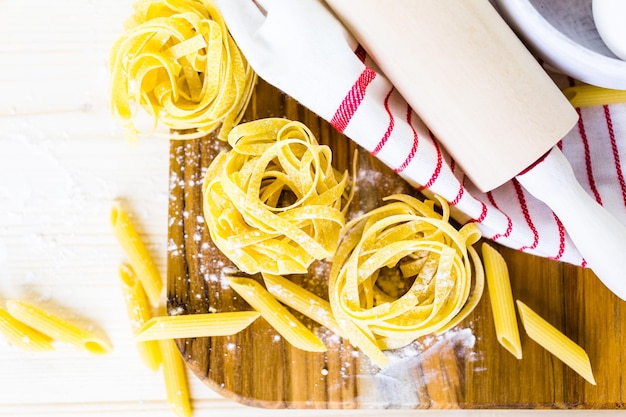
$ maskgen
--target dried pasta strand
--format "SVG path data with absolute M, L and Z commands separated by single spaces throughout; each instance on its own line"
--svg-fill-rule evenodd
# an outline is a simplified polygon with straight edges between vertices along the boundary
M 334 261 L 331 266 L 329 277 L 329 302 L 333 313 L 337 321 L 341 328 L 342 337 L 344 337 L 354 346 L 360 349 L 370 360 L 374 364 L 382 369 L 386 367 L 390 364 L 390 359 L 386 356 L 382 350 L 382 346 L 377 342 L 371 334 L 366 332 L 352 321 L 350 317 L 340 308 L 335 307 L 339 304 L 339 292 L 332 290 L 339 287 L 337 280 L 342 263 Z M 358 233 L 350 233 L 344 239 L 333 259 L 342 259 L 346 258 L 351 250 L 356 244 L 358 237 Z
M 163 281 L 154 261 L 129 218 L 126 212 L 120 203 L 117 202 L 113 204 L 111 211 L 111 222 L 114 233 L 118 241 L 130 260 L 129 261 L 153 307 L 157 307 L 160 303 Z
M 52 338 L 30 327 L 13 317 L 4 309 L 0 307 L 0 331 L 11 345 L 15 346 L 20 349 L 25 351 L 36 352 L 50 351 L 55 349 L 52 343 Z
M 219 11 L 210 0 L 173 1 L 169 0 L 140 0 L 135 6 L 135 13 L 128 19 L 125 32 L 113 45 L 110 59 L 112 111 L 132 138 L 141 132 L 134 123 L 139 109 L 144 109 L 153 119 L 153 129 L 160 123 L 173 130 L 171 137 L 175 139 L 190 139 L 203 137 L 220 127 L 218 138 L 225 140 L 229 131 L 241 120 L 251 96 L 257 77 L 230 35 Z
M 129 319 L 133 333 L 136 336 L 140 331 L 142 327 L 152 316 L 151 307 L 141 284 L 131 266 L 126 264 L 122 264 L 119 269 L 119 273 L 122 291 Z M 154 341 L 138 341 L 136 345 L 140 356 L 147 367 L 154 371 L 158 370 L 161 365 L 162 358 L 158 343 Z
M 480 258 L 477 252 L 471 245 L 475 243 L 479 240 L 481 235 L 476 225 L 472 223 L 466 225 L 460 230 L 461 234 L 469 234 L 466 241 L 467 245 L 467 251 L 474 267 L 474 286 L 461 310 L 445 325 L 440 328 L 436 333 L 440 334 L 451 329 L 456 326 L 470 314 L 476 307 L 480 301 L 484 290 L 485 275 L 483 266 Z
M 311 131 L 301 123 L 282 119 L 270 118 L 242 124 L 231 130 L 228 140 L 233 149 L 218 155 L 208 168 L 203 185 L 203 205 L 207 227 L 214 243 L 240 270 L 248 274 L 265 273 L 279 275 L 305 273 L 313 261 L 331 256 L 335 251 L 341 230 L 345 223 L 345 210 L 352 197 L 347 171 L 340 175 L 331 165 L 332 154 L 329 147 L 318 144 Z
M 327 350 L 323 342 L 308 329 L 268 292 L 266 289 L 253 279 L 240 277 L 228 277 L 229 286 L 234 289 L 245 301 L 258 311 L 265 320 L 283 337 L 293 346 L 306 351 L 317 352 L 324 352 Z
M 508 268 L 504 259 L 496 250 L 487 243 L 483 243 L 482 250 L 485 272 L 497 339 L 502 346 L 514 356 L 518 359 L 522 359 L 522 350 L 510 282 Z
M 113 349 L 109 341 L 95 335 L 94 333 L 81 328 L 51 313 L 33 305 L 23 301 L 13 300 L 8 300 L 6 304 L 10 314 L 18 320 L 55 340 L 67 343 L 79 349 L 95 355 L 107 354 Z
M 449 208 L 444 200 L 437 197 L 443 213 L 434 212 L 432 203 L 425 203 L 407 195 L 394 195 L 387 198 L 388 203 L 353 220 L 346 225 L 344 237 L 334 257 L 329 280 L 329 298 L 331 307 L 338 321 L 351 340 L 357 337 L 355 328 L 366 335 L 365 343 L 373 342 L 380 348 L 399 347 L 422 335 L 442 332 L 456 325 L 474 309 L 481 297 L 484 285 L 484 274 L 480 258 L 472 245 L 481 238 L 476 224 L 470 223 L 457 230 L 449 222 Z M 382 288 L 398 288 L 405 284 L 406 292 L 395 294 L 386 293 Z M 402 276 L 403 272 L 410 271 L 414 276 Z M 403 262 L 409 265 L 402 269 Z M 418 260 L 429 257 L 422 262 Z
M 277 300 L 303 314 L 329 329 L 339 336 L 351 342 L 356 347 L 361 349 L 372 361 L 376 365 L 382 368 L 386 367 L 390 362 L 379 347 L 368 336 L 359 329 L 355 327 L 350 328 L 351 331 L 346 333 L 335 317 L 331 308 L 330 303 L 283 277 L 269 274 L 263 274 L 264 281 L 270 293 L 275 296 Z
M 321 298 L 284 277 L 270 274 L 263 274 L 263 279 L 268 291 L 279 301 L 284 304 L 301 313 L 327 328 L 339 336 L 343 338 L 341 329 L 334 316 L 329 302 Z
M 192 414 L 192 410 L 185 364 L 173 340 L 166 339 L 158 341 L 163 359 L 163 375 L 168 401 L 173 412 L 180 417 L 190 417 Z
M 551 353 L 575 371 L 591 384 L 596 385 L 589 358 L 585 350 L 574 342 L 553 326 L 522 302 L 517 300 L 517 305 L 523 325 L 529 337 Z
M 246 328 L 260 316 L 260 313 L 256 311 L 241 311 L 239 312 L 229 312 L 198 314 L 181 315 L 177 316 L 160 316 L 151 318 L 142 328 L 134 338 L 139 341 L 170 339 L 203 337 L 222 336 L 227 336 L 235 334 Z

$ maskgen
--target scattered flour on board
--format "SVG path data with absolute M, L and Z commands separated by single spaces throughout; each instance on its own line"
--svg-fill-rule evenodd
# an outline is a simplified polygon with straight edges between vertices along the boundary
M 476 338 L 471 328 L 455 328 L 440 335 L 426 336 L 402 348 L 385 353 L 391 359 L 391 363 L 387 368 L 377 372 L 377 368 L 365 361 L 361 361 L 361 373 L 359 380 L 361 389 L 360 400 L 364 406 L 369 402 L 378 407 L 382 405 L 391 408 L 417 408 L 420 404 L 420 393 L 428 392 L 429 385 L 435 386 L 439 389 L 456 389 L 463 381 L 451 378 L 441 366 L 447 362 L 442 355 L 451 353 L 459 361 L 475 362 L 478 358 L 474 349 Z M 450 364 L 448 358 L 448 364 L 457 367 L 456 363 Z M 430 402 L 437 401 L 433 397 Z

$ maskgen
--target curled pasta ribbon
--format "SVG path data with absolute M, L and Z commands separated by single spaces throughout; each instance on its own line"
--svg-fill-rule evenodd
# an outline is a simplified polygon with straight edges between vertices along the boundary
M 347 171 L 341 174 L 331 166 L 332 153 L 328 146 L 320 145 L 310 130 L 300 122 L 271 118 L 238 125 L 229 134 L 228 141 L 232 149 L 217 156 L 208 168 L 203 187 L 204 211 L 209 232 L 214 243 L 241 271 L 250 274 L 262 272 L 278 275 L 305 273 L 313 261 L 331 256 L 337 247 L 341 230 L 345 224 L 345 211 L 352 197 Z
M 244 113 L 251 96 L 256 76 L 231 37 L 218 10 L 210 0 L 140 0 L 135 5 L 135 14 L 128 20 L 126 33 L 117 40 L 111 51 L 110 68 L 112 76 L 112 110 L 132 138 L 140 133 L 134 122 L 139 108 L 143 108 L 153 118 L 154 128 L 160 123 L 176 131 L 173 137 L 179 139 L 191 139 L 205 136 L 221 126 L 218 137 L 224 140 L 231 128 L 239 122 Z
M 389 203 L 363 215 L 346 224 L 346 233 L 334 257 L 329 279 L 329 300 L 334 314 L 352 343 L 378 346 L 381 350 L 399 348 L 426 334 L 443 332 L 456 325 L 472 311 L 481 297 L 484 285 L 484 272 L 479 256 L 472 246 L 481 236 L 476 224 L 470 223 L 457 230 L 449 223 L 449 208 L 444 199 L 437 198 L 442 208 L 441 214 L 434 210 L 434 201 L 428 200 L 424 202 L 407 195 L 393 195 L 386 199 Z

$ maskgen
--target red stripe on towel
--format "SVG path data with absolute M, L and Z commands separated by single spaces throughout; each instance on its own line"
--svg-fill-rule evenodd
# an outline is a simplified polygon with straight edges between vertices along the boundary
M 394 172 L 401 173 L 410 163 L 416 154 L 419 143 L 419 138 L 418 134 L 411 121 L 412 111 L 411 107 L 407 104 L 406 120 L 408 124 L 411 128 L 413 135 L 413 143 L 410 151 L 404 162 L 398 167 L 394 169 Z
M 427 189 L 431 187 L 437 179 L 441 171 L 443 164 L 443 157 L 441 151 L 437 142 L 433 136 L 432 132 L 429 131 L 429 135 L 432 142 L 437 153 L 437 163 L 434 171 L 430 179 L 421 187 L 419 187 L 419 190 Z
M 610 140 L 617 177 L 621 190 L 622 197 L 624 205 L 626 206 L 626 184 L 621 164 L 621 160 L 613 126 L 611 114 L 608 106 L 606 105 L 602 107 L 604 107 L 604 112 Z
M 390 97 L 394 90 L 393 86 L 389 92 L 386 96 L 384 100 L 384 107 L 388 115 L 389 119 L 388 126 L 385 133 L 372 152 L 371 151 L 372 155 L 376 156 L 384 146 L 389 138 L 394 128 L 395 124 L 395 119 L 392 113 L 389 108 L 389 101 Z
M 592 192 L 594 197 L 599 204 L 603 204 L 602 203 L 601 197 L 597 189 L 595 182 L 591 160 L 591 156 L 589 144 L 580 108 L 576 108 L 579 117 L 578 122 L 578 128 L 581 139 L 583 144 L 584 150 L 584 154 L 586 170 L 588 183 Z
M 512 182 L 515 188 L 519 204 L 526 222 L 534 237 L 533 243 L 529 245 L 522 246 L 519 250 L 524 251 L 522 250 L 532 249 L 536 248 L 539 242 L 539 234 L 532 220 L 526 201 L 522 187 L 517 180 L 513 179 Z
M 365 68 L 342 102 L 332 118 L 330 122 L 338 131 L 343 133 L 351 119 L 363 100 L 367 87 L 376 78 L 376 72 L 369 68 Z
M 559 234 L 559 250 L 556 256 L 552 257 L 552 259 L 557 260 L 559 260 L 563 255 L 565 248 L 565 229 L 562 223 L 557 216 L 553 213 L 554 218 L 557 225 L 557 227 Z
M 513 225 L 512 220 L 509 216 L 502 212 L 502 213 L 507 219 L 507 228 L 503 234 L 498 233 L 492 236 L 491 239 L 495 241 L 496 240 L 501 237 L 507 237 L 511 234 Z M 489 192 L 486 194 L 489 201 L 493 206 L 495 209 L 500 210 L 494 199 L 493 194 L 492 192 Z

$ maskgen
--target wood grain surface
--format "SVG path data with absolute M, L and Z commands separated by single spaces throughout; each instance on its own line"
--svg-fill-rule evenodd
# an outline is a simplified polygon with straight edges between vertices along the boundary
M 303 319 L 329 346 L 327 353 L 307 353 L 291 347 L 262 318 L 235 336 L 176 340 L 179 348 L 190 369 L 212 389 L 224 396 L 252 406 L 275 408 L 573 408 L 617 409 L 624 407 L 626 363 L 623 347 L 626 341 L 626 304 L 604 288 L 591 271 L 518 252 L 492 243 L 504 255 L 510 270 L 514 298 L 521 300 L 584 348 L 589 354 L 597 383 L 594 387 L 526 336 L 520 326 L 524 358 L 517 360 L 497 343 L 488 297 L 485 293 L 476 310 L 456 328 L 442 335 L 425 337 L 402 349 L 389 353 L 393 358 L 392 364 L 382 372 L 355 348 L 309 320 Z M 212 137 L 189 141 L 172 141 L 170 153 L 170 182 L 167 290 L 169 314 L 188 314 L 251 309 L 223 283 L 224 273 L 235 270 L 233 266 L 212 244 L 202 217 L 202 184 L 204 171 L 214 156 L 226 146 Z M 267 117 L 284 117 L 305 123 L 316 134 L 319 141 L 332 147 L 335 167 L 348 169 L 356 146 L 323 121 L 271 86 L 259 80 L 245 120 Z M 383 196 L 399 191 L 412 192 L 407 184 L 361 149 L 359 155 L 358 191 L 352 211 L 366 210 L 379 203 Z M 294 277 L 306 287 L 325 297 L 325 263 L 312 265 L 310 275 Z

